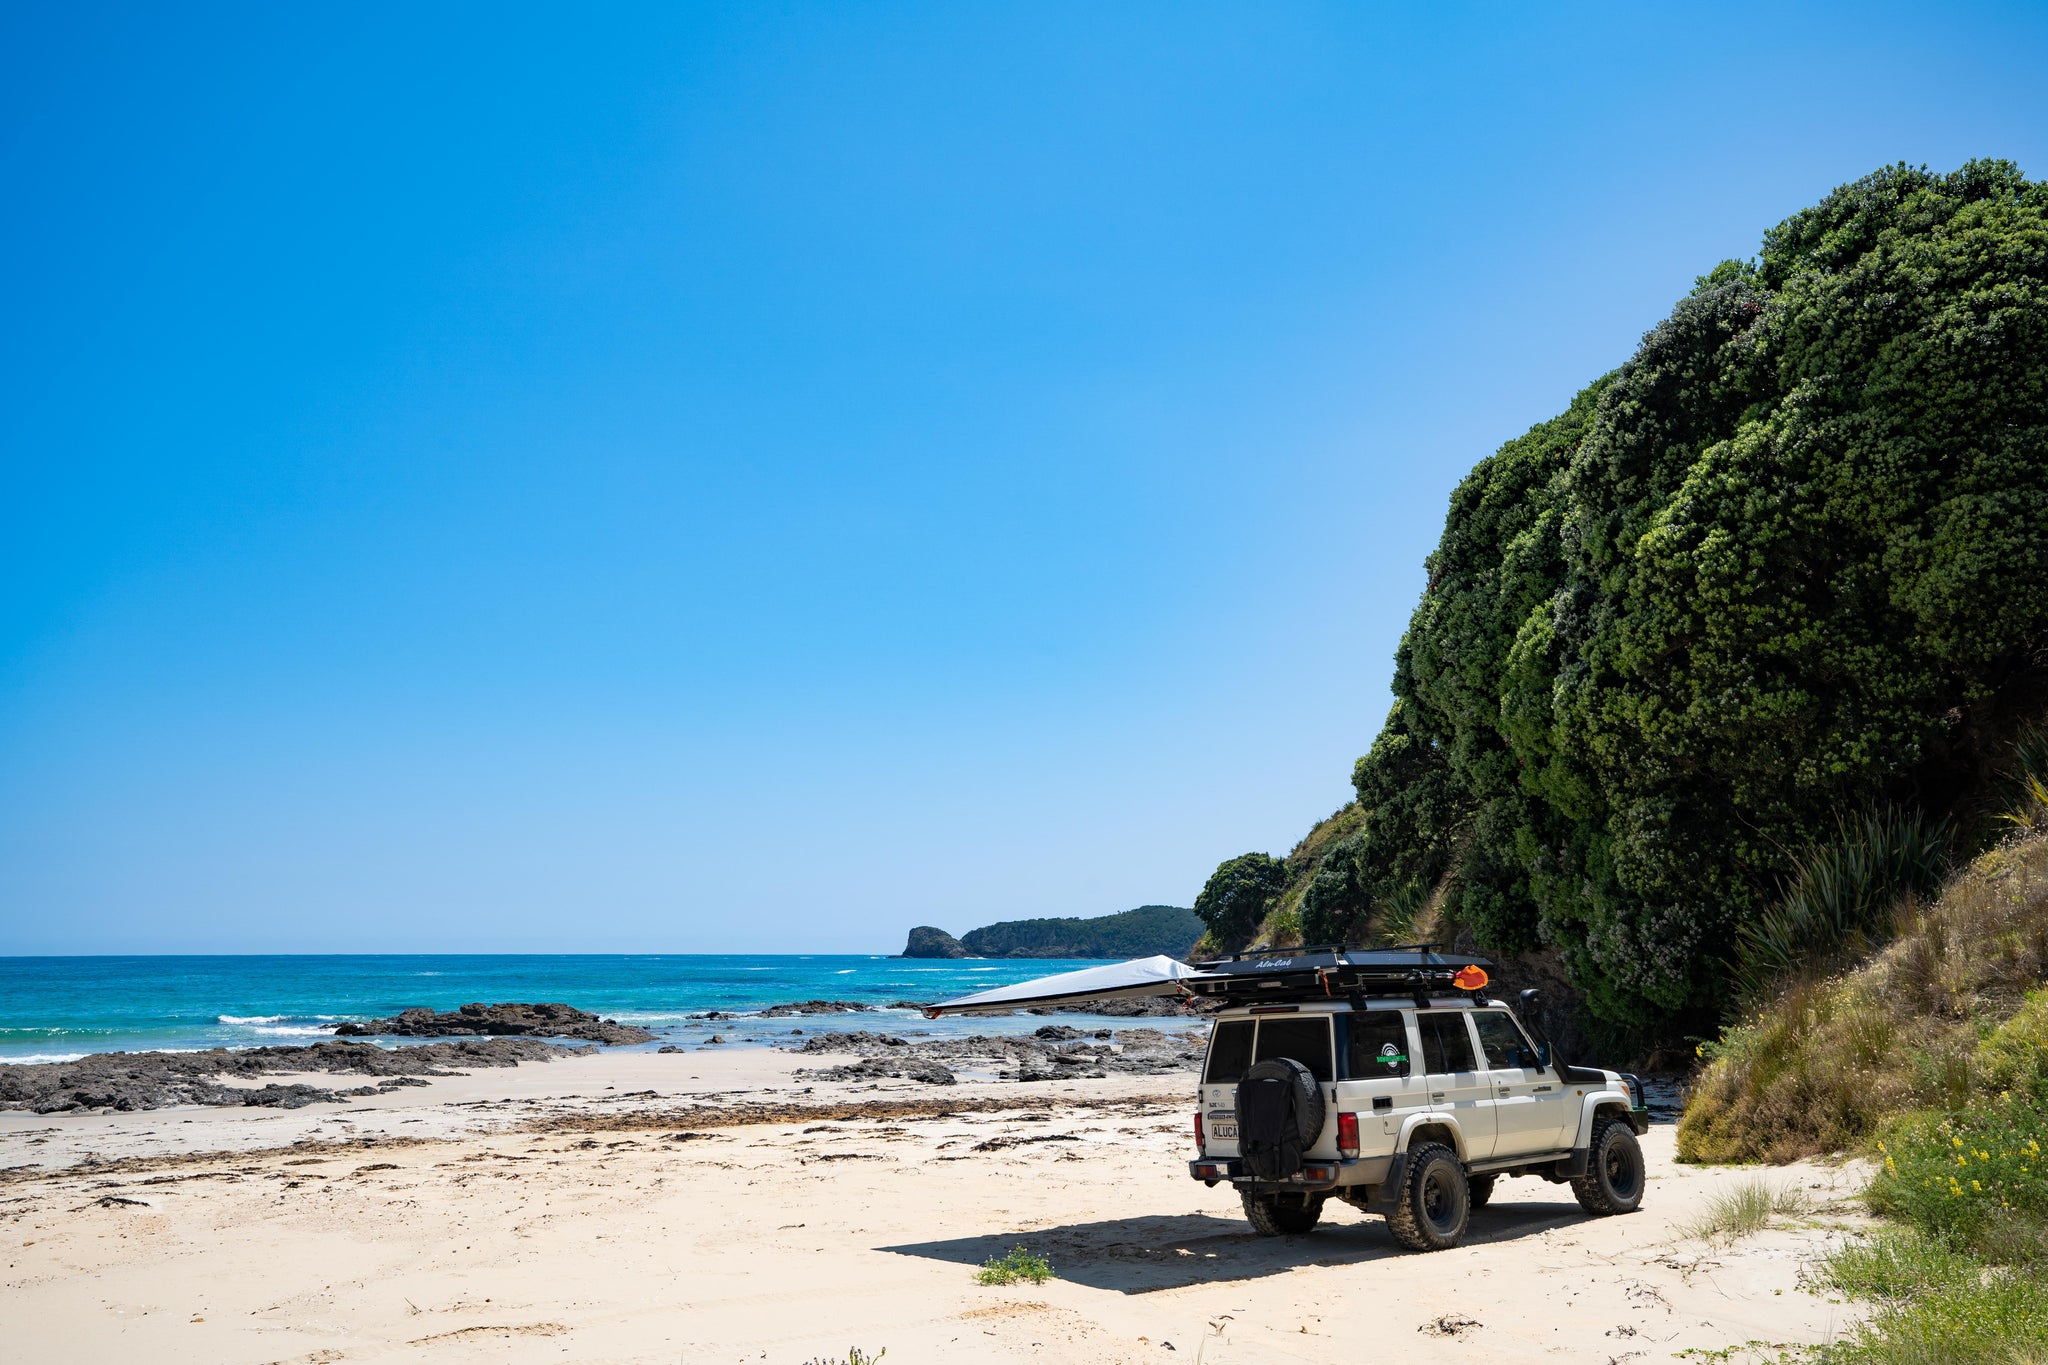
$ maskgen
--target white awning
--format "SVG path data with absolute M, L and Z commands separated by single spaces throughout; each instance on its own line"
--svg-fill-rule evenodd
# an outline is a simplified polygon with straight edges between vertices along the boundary
M 1063 973 L 1009 986 L 1000 987 L 925 1007 L 922 1013 L 929 1018 L 965 1014 L 997 1014 L 1030 1007 L 1181 994 L 1178 981 L 1201 974 L 1195 968 L 1163 955 Z

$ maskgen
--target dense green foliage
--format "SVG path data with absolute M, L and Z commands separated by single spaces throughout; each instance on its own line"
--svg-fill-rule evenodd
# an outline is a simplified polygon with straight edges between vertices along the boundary
M 2048 191 L 2005 163 L 1975 162 L 1948 176 L 1896 166 L 1841 189 L 1767 233 L 1757 261 L 1719 266 L 1648 335 L 1630 361 L 1580 394 L 1566 411 L 1485 459 L 1456 490 L 1423 596 L 1397 655 L 1392 714 L 1354 773 L 1363 827 L 1303 874 L 1302 930 L 1309 939 L 1348 938 L 1436 893 L 1485 946 L 1507 953 L 1555 944 L 1598 1017 L 1623 1028 L 1668 1032 L 1705 1027 L 1725 1002 L 1734 936 L 1797 877 L 1802 854 L 1829 841 L 1843 812 L 1890 804 L 1966 818 L 2022 724 L 2041 713 L 2048 677 Z
M 960 942 L 969 954 L 982 957 L 1061 958 L 1130 958 L 1163 955 L 1179 958 L 1186 955 L 1203 932 L 1204 924 L 1187 908 L 1154 905 L 1096 918 L 1046 918 L 998 923 L 963 934 Z
M 1194 912 L 1218 944 L 1233 947 L 1243 943 L 1260 924 L 1274 898 L 1286 888 L 1288 876 L 1285 864 L 1265 853 L 1248 853 L 1226 861 L 1217 868 L 1196 898 Z

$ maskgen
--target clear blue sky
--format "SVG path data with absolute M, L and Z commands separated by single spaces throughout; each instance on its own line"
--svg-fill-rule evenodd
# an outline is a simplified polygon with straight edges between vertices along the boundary
M 907 927 L 1189 902 L 1220 858 L 1288 846 L 1348 796 L 1348 771 L 1383 719 L 1391 659 L 1452 487 L 1472 463 L 1622 359 L 1698 275 L 1831 187 L 1885 164 L 2003 156 L 2048 175 L 2048 7 L 1174 5 L 8 5 L 0 19 L 5 324 L 0 340 L 0 951 L 896 950 Z

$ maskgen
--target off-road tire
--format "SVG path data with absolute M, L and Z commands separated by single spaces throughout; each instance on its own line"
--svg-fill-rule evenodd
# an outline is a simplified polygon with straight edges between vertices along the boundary
M 1466 1174 L 1453 1148 L 1440 1143 L 1425 1143 L 1410 1150 L 1396 1207 L 1385 1216 L 1389 1231 L 1399 1245 L 1414 1251 L 1444 1250 L 1456 1246 L 1465 1234 L 1472 1200 Z
M 1315 1227 L 1322 1213 L 1325 1197 L 1318 1194 L 1294 1195 L 1266 1195 L 1248 1191 L 1240 1191 L 1242 1204 L 1247 1218 L 1256 1234 L 1267 1237 L 1306 1234 Z
M 1571 1179 L 1572 1190 L 1583 1210 L 1598 1217 L 1633 1212 L 1640 1207 L 1646 1187 L 1646 1167 L 1633 1127 L 1624 1119 L 1605 1115 L 1595 1120 L 1589 1145 L 1586 1175 Z
M 1490 1201 L 1498 1178 L 1497 1174 L 1468 1175 L 1469 1204 L 1472 1209 L 1484 1208 Z

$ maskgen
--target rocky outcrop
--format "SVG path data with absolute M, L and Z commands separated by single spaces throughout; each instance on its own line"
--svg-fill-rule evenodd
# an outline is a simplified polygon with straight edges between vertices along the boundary
M 809 1001 L 772 1005 L 758 1012 L 759 1017 L 776 1018 L 802 1015 L 871 1012 L 875 1007 L 864 1003 L 845 1001 L 815 999 Z
M 1033 1036 L 972 1036 L 913 1042 L 895 1035 L 866 1031 L 826 1034 L 807 1038 L 801 1046 L 790 1050 L 805 1054 L 853 1054 L 858 1062 L 795 1072 L 800 1079 L 849 1081 L 899 1078 L 950 1084 L 955 1071 L 972 1070 L 995 1074 L 999 1079 L 1025 1081 L 1105 1077 L 1110 1074 L 1161 1074 L 1198 1068 L 1207 1042 L 1199 1033 L 1168 1034 L 1151 1027 L 1088 1033 L 1063 1025 L 1046 1025 Z M 948 1079 L 936 1080 L 941 1071 Z
M 447 1037 L 480 1036 L 557 1038 L 617 1045 L 652 1042 L 656 1035 L 643 1028 L 605 1019 L 561 1003 L 505 1003 L 490 1005 L 471 1003 L 449 1013 L 423 1008 L 406 1009 L 393 1018 L 338 1024 L 333 1031 L 340 1037 L 398 1036 L 411 1037 Z
M 921 926 L 910 929 L 906 946 L 901 956 L 908 958 L 956 959 L 970 957 L 968 950 L 955 938 L 941 929 L 929 926 Z
M 522 1061 L 545 1060 L 583 1050 L 526 1038 L 493 1039 L 387 1049 L 364 1043 L 328 1041 L 302 1047 L 272 1047 L 180 1053 L 149 1052 L 96 1054 L 71 1062 L 0 1066 L 0 1108 L 50 1113 L 90 1110 L 135 1111 L 187 1104 L 294 1108 L 426 1083 L 422 1077 L 456 1075 L 473 1068 L 514 1066 Z M 375 1084 L 334 1091 L 302 1083 L 253 1087 L 225 1084 L 270 1074 L 320 1072 L 380 1078 Z
M 1192 1013 L 1212 1012 L 1221 1007 L 1219 1003 L 1204 999 L 1184 1003 L 1179 997 L 1155 996 L 1129 999 L 1096 1001 L 1076 1005 L 1037 1007 L 1024 1012 L 1036 1015 L 1063 1013 L 1117 1018 L 1168 1017 L 1185 1017 Z

